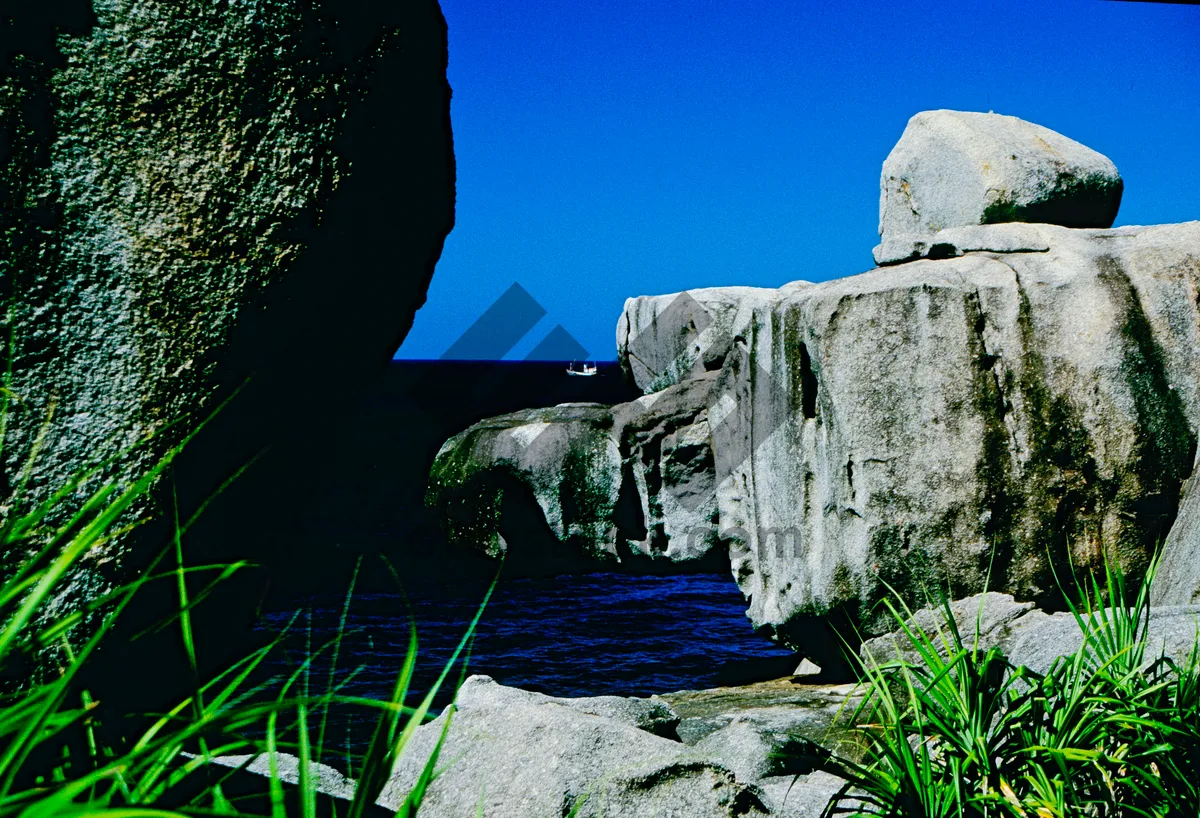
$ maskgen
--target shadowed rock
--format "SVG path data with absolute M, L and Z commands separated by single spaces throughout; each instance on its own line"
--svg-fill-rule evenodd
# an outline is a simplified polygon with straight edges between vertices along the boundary
M 268 566 L 278 589 L 288 572 L 338 583 L 354 564 L 326 551 L 320 571 L 294 556 L 273 526 L 290 508 L 315 449 L 333 445 L 322 431 L 387 364 L 421 304 L 455 212 L 445 22 L 436 1 L 215 4 L 198 0 L 104 0 L 78 22 L 78 3 L 51 3 L 38 34 L 6 45 L 0 81 L 0 223 L 0 292 L 13 338 L 13 371 L 0 470 L 0 518 L 44 500 L 80 470 L 112 458 L 152 434 L 153 440 L 116 461 L 111 471 L 129 482 L 141 476 L 198 421 L 238 393 L 174 464 L 169 493 L 147 498 L 128 517 L 158 516 L 164 525 L 139 529 L 90 552 L 67 582 L 60 600 L 67 609 L 129 579 L 162 544 L 174 494 L 184 521 L 226 480 L 265 451 L 255 466 L 228 487 L 183 540 L 189 564 L 207 564 L 246 559 Z M 222 586 L 198 616 L 225 618 L 218 627 L 196 626 L 203 673 L 226 662 L 253 619 L 263 582 L 244 572 Z M 133 632 L 178 600 L 150 585 L 122 618 Z M 193 679 L 181 659 L 177 680 L 165 666 L 141 694 L 159 696 Z M 114 637 L 104 654 L 122 677 L 142 660 L 121 657 Z M 166 703 L 128 692 L 138 710 L 154 710 Z M 66 500 L 55 519 L 71 514 L 86 494 Z M 28 484 L 20 499 L 12 491 L 28 464 Z M 38 46 L 19 60 L 8 51 Z M 146 649 L 157 658 L 173 646 Z
M 531 574 L 593 569 L 600 565 L 636 564 L 652 570 L 703 566 L 712 560 L 717 539 L 714 476 L 706 411 L 715 376 L 710 375 L 613 407 L 590 404 L 565 404 L 547 409 L 527 410 L 483 421 L 451 439 L 442 447 L 432 469 L 427 501 L 439 510 L 450 545 L 464 546 L 493 557 L 507 555 L 506 571 Z

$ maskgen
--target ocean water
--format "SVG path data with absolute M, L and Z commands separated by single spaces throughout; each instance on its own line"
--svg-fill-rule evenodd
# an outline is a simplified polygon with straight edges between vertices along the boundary
M 468 663 L 468 673 L 485 673 L 503 683 L 558 696 L 647 695 L 782 675 L 793 656 L 752 630 L 741 594 L 728 575 L 632 576 L 619 573 L 509 580 L 498 584 L 478 626 Z M 334 676 L 349 680 L 340 692 L 350 695 L 389 698 L 408 649 L 409 609 L 417 626 L 419 646 L 413 698 L 426 693 L 479 608 L 485 588 L 411 590 L 408 606 L 400 594 L 368 594 L 351 599 Z M 269 670 L 279 676 L 290 672 L 313 654 L 308 681 L 313 692 L 326 690 L 333 651 L 328 646 L 339 632 L 344 598 L 327 595 L 311 598 L 294 610 L 269 613 L 260 624 L 265 630 L 278 631 L 291 623 L 286 639 L 269 663 Z M 366 713 L 338 713 L 335 734 L 351 733 L 349 744 L 361 748 Z M 442 694 L 436 704 L 444 705 L 449 697 Z

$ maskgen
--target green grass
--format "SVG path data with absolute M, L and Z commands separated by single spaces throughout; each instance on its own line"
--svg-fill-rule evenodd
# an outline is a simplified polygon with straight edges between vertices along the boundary
M 183 536 L 196 517 L 182 522 L 175 511 L 173 537 L 142 576 L 66 615 L 53 614 L 54 597 L 86 554 L 128 531 L 130 510 L 155 487 L 167 486 L 171 464 L 188 440 L 183 441 L 146 474 L 131 480 L 108 476 L 112 461 L 74 476 L 43 501 L 0 522 L 0 554 L 25 555 L 0 588 L 0 671 L 12 675 L 18 667 L 43 667 L 56 657 L 60 668 L 0 694 L 0 816 L 104 816 L 122 818 L 220 814 L 317 815 L 319 799 L 308 763 L 321 761 L 328 713 L 333 705 L 368 708 L 378 716 L 369 748 L 356 769 L 342 771 L 358 780 L 352 802 L 325 801 L 321 808 L 353 818 L 367 814 L 383 789 L 394 763 L 420 726 L 429 719 L 432 701 L 466 653 L 483 605 L 438 679 L 415 708 L 406 706 L 417 658 L 416 624 L 411 622 L 408 650 L 388 701 L 343 696 L 336 671 L 341 636 L 318 648 L 290 676 L 268 691 L 252 682 L 268 654 L 277 648 L 284 635 L 225 669 L 213 679 L 195 680 L 195 688 L 169 711 L 113 741 L 94 722 L 103 705 L 77 683 L 80 674 L 135 595 L 150 582 L 172 582 L 178 593 L 178 611 L 159 626 L 177 628 L 193 674 L 198 666 L 193 635 L 192 611 L 214 587 L 246 564 L 184 566 Z M 248 807 L 226 793 L 238 771 L 209 763 L 214 756 L 267 753 L 271 772 Z M 437 770 L 440 740 L 397 814 L 414 816 Z M 333 658 L 324 693 L 309 692 L 310 662 L 326 650 Z M 284 751 L 300 757 L 298 786 L 286 788 L 279 775 L 278 757 Z M 27 466 L 9 499 L 9 507 L 19 507 L 30 470 Z M 0 390 L 0 434 L 8 394 Z M 201 577 L 206 581 L 196 594 L 189 591 Z M 451 703 L 445 724 L 449 728 L 455 707 Z M 154 668 L 130 668 L 131 673 L 153 672 Z M 82 505 L 72 499 L 85 492 Z
M 1109 567 L 1104 586 L 1093 580 L 1082 604 L 1071 609 L 1083 637 L 1079 651 L 1056 660 L 1044 675 L 1013 664 L 998 649 L 982 649 L 976 635 L 961 633 L 946 601 L 942 605 L 942 626 L 932 635 L 910 624 L 912 611 L 889 603 L 907 659 L 878 662 L 868 657 L 862 666 L 867 693 L 854 715 L 865 752 L 860 758 L 827 758 L 825 768 L 849 782 L 824 815 L 873 815 L 918 818 L 947 816 L 1037 818 L 1144 816 L 1159 818 L 1200 815 L 1200 670 L 1196 650 L 1181 666 L 1167 657 L 1146 657 L 1151 573 L 1136 594 L 1131 594 L 1120 572 Z

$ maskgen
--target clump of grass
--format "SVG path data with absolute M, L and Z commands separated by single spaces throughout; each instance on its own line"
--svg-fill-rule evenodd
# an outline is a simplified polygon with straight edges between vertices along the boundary
M 226 796 L 229 780 L 241 771 L 214 766 L 213 758 L 237 754 L 266 755 L 270 772 L 252 803 L 274 818 L 295 814 L 314 817 L 318 810 L 318 786 L 311 763 L 320 761 L 328 709 L 336 704 L 370 708 L 378 715 L 374 736 L 358 770 L 355 796 L 347 803 L 325 802 L 324 812 L 358 818 L 372 811 L 396 760 L 429 713 L 434 698 L 466 650 L 483 606 L 434 685 L 416 707 L 405 706 L 417 658 L 417 634 L 411 621 L 408 651 L 389 700 L 378 701 L 340 695 L 332 666 L 326 692 L 311 696 L 307 688 L 310 657 L 270 694 L 250 681 L 282 636 L 202 683 L 170 710 L 118 741 L 106 741 L 93 720 L 102 705 L 77 683 L 78 676 L 140 588 L 151 582 L 175 582 L 179 609 L 159 627 L 178 627 L 191 669 L 197 668 L 191 612 L 213 586 L 246 564 L 184 566 L 182 540 L 190 522 L 175 521 L 173 538 L 142 576 L 66 615 L 56 615 L 50 607 L 63 582 L 85 556 L 127 530 L 125 521 L 131 508 L 163 480 L 188 439 L 167 453 L 148 473 L 132 480 L 104 476 L 112 463 L 78 474 L 28 512 L 13 512 L 0 523 L 0 554 L 25 556 L 0 587 L 0 673 L 41 663 L 55 650 L 60 658 L 59 672 L 42 674 L 0 694 L 0 816 L 176 816 L 202 814 L 240 814 L 236 797 Z M 442 744 L 440 740 L 397 814 L 414 816 L 435 773 Z M 298 784 L 286 789 L 280 771 L 281 752 L 298 756 Z M 209 584 L 194 595 L 188 591 L 191 575 L 207 575 Z M 68 498 L 90 489 L 77 511 L 67 513 Z M 7 507 L 17 509 L 23 486 L 20 481 Z M 308 730 L 314 718 L 319 723 L 315 748 Z M 338 651 L 340 637 L 318 650 Z M 2 425 L 6 393 L 0 394 L 0 432 Z
M 1044 675 L 1011 663 L 997 648 L 981 649 L 978 636 L 964 638 L 946 600 L 941 604 L 942 626 L 933 635 L 912 624 L 912 610 L 888 603 L 908 658 L 880 663 L 868 656 L 862 669 L 868 693 L 854 714 L 866 750 L 862 759 L 830 758 L 825 766 L 849 782 L 827 808 L 824 816 L 844 815 L 1047 818 L 1134 816 L 1161 818 L 1198 815 L 1200 802 L 1200 662 L 1197 649 L 1180 665 L 1167 656 L 1146 659 L 1149 594 L 1154 568 L 1132 600 L 1120 571 L 1109 565 L 1104 585 L 1093 579 L 1082 604 L 1070 608 L 1083 636 L 1077 652 L 1057 659 Z

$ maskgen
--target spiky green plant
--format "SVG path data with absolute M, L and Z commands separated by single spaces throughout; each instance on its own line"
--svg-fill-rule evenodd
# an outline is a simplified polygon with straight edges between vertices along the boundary
M 941 625 L 930 634 L 915 625 L 911 609 L 888 602 L 903 650 L 891 662 L 865 658 L 862 672 L 868 692 L 854 715 L 867 751 L 862 759 L 831 758 L 826 767 L 848 781 L 825 815 L 872 815 L 921 818 L 1013 816 L 1017 818 L 1140 816 L 1159 818 L 1200 815 L 1200 664 L 1197 650 L 1181 665 L 1164 656 L 1148 659 L 1149 590 L 1154 568 L 1131 601 L 1122 572 L 1109 565 L 1104 586 L 1094 580 L 1072 612 L 1081 634 L 1080 649 L 1055 661 L 1044 675 L 1012 664 L 996 648 L 981 649 L 978 636 L 965 640 L 946 600 L 941 605 Z
M 411 622 L 408 650 L 390 700 L 378 701 L 342 695 L 332 676 L 324 694 L 294 693 L 298 680 L 307 677 L 312 655 L 269 697 L 250 681 L 282 636 L 203 683 L 198 680 L 192 693 L 137 733 L 107 744 L 91 722 L 100 704 L 76 683 L 80 673 L 139 589 L 152 582 L 173 581 L 178 589 L 178 610 L 167 624 L 178 627 L 190 668 L 197 668 L 191 613 L 210 589 L 246 564 L 184 566 L 182 539 L 192 521 L 175 521 L 173 539 L 142 576 L 69 614 L 56 615 L 48 608 L 56 592 L 84 556 L 124 531 L 129 510 L 166 476 L 188 439 L 168 452 L 148 474 L 123 482 L 119 476 L 106 477 L 115 460 L 79 474 L 26 513 L 13 512 L 0 525 L 0 554 L 26 555 L 0 588 L 0 672 L 25 656 L 45 657 L 49 648 L 61 651 L 60 671 L 0 695 L 0 816 L 104 816 L 125 818 L 237 813 L 237 806 L 225 793 L 225 784 L 239 771 L 214 766 L 212 759 L 235 754 L 267 755 L 270 773 L 261 786 L 272 818 L 284 818 L 289 808 L 308 818 L 317 812 L 317 785 L 310 762 L 319 761 L 328 709 L 336 704 L 370 708 L 379 714 L 375 734 L 362 763 L 354 799 L 333 813 L 361 817 L 378 798 L 395 761 L 428 715 L 435 696 L 467 649 L 483 605 L 433 687 L 416 708 L 405 706 L 417 658 L 416 628 Z M 413 817 L 436 772 L 440 740 L 398 814 Z M 289 801 L 279 770 L 279 754 L 286 750 L 299 757 L 297 796 Z M 62 515 L 68 497 L 95 485 L 76 513 Z M 210 583 L 195 595 L 189 594 L 188 576 L 208 574 Z M 314 713 L 320 713 L 317 748 L 312 747 L 308 726 Z M 87 758 L 64 758 L 56 750 L 85 746 Z M 340 636 L 318 650 L 339 650 Z M 174 568 L 158 570 L 173 555 Z

